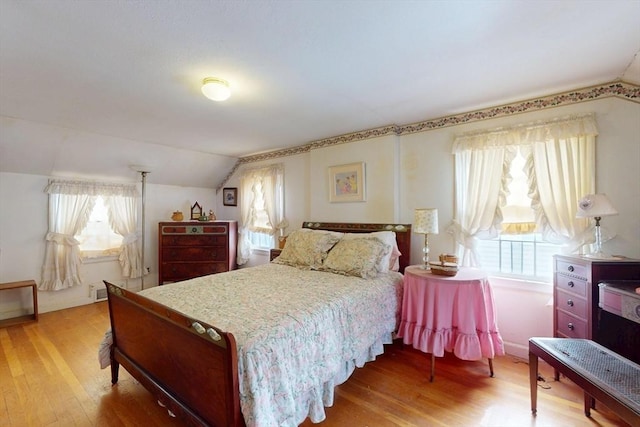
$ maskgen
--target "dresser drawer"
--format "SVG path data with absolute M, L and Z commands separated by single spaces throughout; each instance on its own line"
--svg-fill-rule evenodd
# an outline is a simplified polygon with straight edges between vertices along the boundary
M 163 273 L 163 280 L 171 282 L 179 281 L 211 274 L 228 271 L 228 268 L 225 262 L 209 263 L 182 262 L 180 263 L 165 263 L 162 265 Z
M 160 225 L 160 230 L 161 234 L 186 234 L 190 235 L 205 234 L 216 234 L 223 235 L 227 234 L 228 229 L 226 225 L 220 224 L 210 224 L 200 225 L 197 223 L 191 224 Z
M 556 308 L 574 315 L 582 319 L 587 320 L 588 316 L 588 307 L 586 299 L 580 298 L 575 295 L 563 292 L 558 290 L 556 294 Z
M 557 329 L 556 333 L 561 336 L 564 336 L 570 338 L 587 338 L 587 321 L 578 318 L 570 315 L 559 310 L 557 310 Z
M 203 234 L 199 235 L 194 234 L 190 235 L 162 235 L 162 246 L 221 246 L 226 247 L 228 243 L 227 242 L 227 235 Z
M 588 278 L 588 271 L 587 266 L 581 264 L 563 260 L 556 260 L 556 272 L 559 273 L 569 275 L 575 277 L 581 278 L 586 281 Z
M 561 274 L 557 273 L 556 276 L 556 288 L 563 291 L 578 295 L 584 298 L 588 297 L 587 296 L 587 284 L 586 280 L 579 279 L 572 277 L 565 276 Z
M 210 246 L 193 247 L 185 246 L 183 247 L 177 246 L 165 247 L 161 248 L 163 259 L 168 260 L 178 260 L 201 261 L 226 261 L 228 250 L 223 246 Z

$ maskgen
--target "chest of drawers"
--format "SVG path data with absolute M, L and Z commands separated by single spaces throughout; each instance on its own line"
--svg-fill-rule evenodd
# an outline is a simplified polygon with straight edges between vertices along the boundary
M 581 338 L 591 339 L 606 346 L 603 341 L 604 335 L 615 334 L 619 331 L 608 330 L 599 323 L 599 313 L 598 304 L 599 292 L 598 283 L 609 280 L 628 280 L 640 278 L 640 260 L 624 259 L 609 259 L 605 260 L 591 259 L 584 257 L 556 255 L 554 261 L 554 337 Z
M 159 284 L 184 280 L 210 274 L 223 272 L 235 269 L 236 263 L 237 221 L 214 221 L 212 222 L 159 222 Z

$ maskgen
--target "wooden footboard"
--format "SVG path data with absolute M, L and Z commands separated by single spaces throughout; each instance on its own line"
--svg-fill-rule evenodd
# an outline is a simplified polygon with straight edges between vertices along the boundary
M 161 404 L 187 425 L 210 426 L 244 426 L 244 420 L 240 411 L 236 344 L 233 335 L 222 331 L 210 325 L 188 317 L 163 305 L 104 281 L 108 291 L 108 300 L 113 338 L 111 353 L 112 384 L 116 384 L 118 380 L 118 371 L 120 364 L 150 391 Z

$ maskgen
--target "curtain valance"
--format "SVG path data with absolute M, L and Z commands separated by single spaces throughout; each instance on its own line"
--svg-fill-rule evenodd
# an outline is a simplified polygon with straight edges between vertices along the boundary
M 267 166 L 244 170 L 242 174 L 242 178 L 250 178 L 254 179 L 257 178 L 261 178 L 265 176 L 274 176 L 279 173 L 282 174 L 284 171 L 284 167 L 282 163 L 270 165 Z
M 104 183 L 100 182 L 69 180 L 62 180 L 52 179 L 43 192 L 50 194 L 83 195 L 109 197 L 107 196 L 136 197 L 140 196 L 135 184 Z
M 530 145 L 541 142 L 563 140 L 572 138 L 598 135 L 597 127 L 594 113 L 583 115 L 560 118 L 510 127 L 503 127 L 491 130 L 467 133 L 456 136 L 453 145 L 453 154 L 469 150 L 479 150 L 517 145 Z

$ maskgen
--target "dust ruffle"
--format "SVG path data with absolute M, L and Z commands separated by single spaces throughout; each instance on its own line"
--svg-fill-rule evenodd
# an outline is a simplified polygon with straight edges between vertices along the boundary
M 463 360 L 478 360 L 484 357 L 489 358 L 504 355 L 504 345 L 501 337 L 498 331 L 483 331 L 477 330 L 475 334 L 467 334 L 458 332 L 457 328 L 435 330 L 418 325 L 414 322 L 409 322 L 403 321 L 400 326 L 399 331 L 404 343 L 412 346 L 426 353 L 433 353 L 435 357 L 440 357 L 444 356 L 444 351 L 452 352 L 459 358 Z

